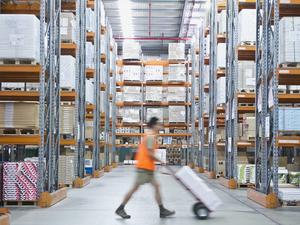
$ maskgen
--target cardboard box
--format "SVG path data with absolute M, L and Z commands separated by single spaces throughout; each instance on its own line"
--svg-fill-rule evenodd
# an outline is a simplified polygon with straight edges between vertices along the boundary
M 238 17 L 239 27 L 238 31 L 239 31 L 238 37 L 238 41 L 239 43 L 244 42 L 256 42 L 256 10 L 254 9 L 242 9 L 239 13 Z

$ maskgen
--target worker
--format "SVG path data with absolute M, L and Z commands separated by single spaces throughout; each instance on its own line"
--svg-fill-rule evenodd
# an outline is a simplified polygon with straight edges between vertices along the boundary
M 161 219 L 175 214 L 175 211 L 171 211 L 165 208 L 162 203 L 162 199 L 159 185 L 155 177 L 155 162 L 160 162 L 161 164 L 165 164 L 155 156 L 155 149 L 157 149 L 157 135 L 159 131 L 160 127 L 158 123 L 159 119 L 155 117 L 152 117 L 147 124 L 147 130 L 145 133 L 137 152 L 136 157 L 137 164 L 136 165 L 137 172 L 136 175 L 136 179 L 134 184 L 132 188 L 126 195 L 121 205 L 116 209 L 116 214 L 125 219 L 129 219 L 132 217 L 125 212 L 125 206 L 131 198 L 134 193 L 138 190 L 141 185 L 148 183 L 152 184 L 155 190 L 155 198 L 157 203 L 159 207 L 160 215 Z

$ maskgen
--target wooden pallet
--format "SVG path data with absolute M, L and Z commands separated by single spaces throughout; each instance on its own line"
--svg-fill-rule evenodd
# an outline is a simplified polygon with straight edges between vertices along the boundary
M 284 62 L 286 63 L 282 63 L 278 66 L 281 68 L 293 67 L 296 68 L 300 67 L 300 62 Z
M 244 184 L 239 183 L 238 186 L 240 188 L 251 188 L 255 187 L 255 184 L 250 183 Z
M 3 201 L 4 207 L 36 207 L 37 205 L 37 201 Z
M 255 41 L 242 41 L 241 43 L 240 41 L 240 46 L 255 46 L 256 42 L 255 44 Z
M 241 89 L 240 92 L 243 93 L 255 93 L 255 90 L 253 89 Z
M 61 87 L 60 90 L 62 91 L 75 92 L 75 89 L 71 87 Z
M 59 185 L 59 189 L 64 188 L 72 188 L 73 186 L 73 184 L 59 184 L 58 187 Z
M 17 87 L 4 87 L 3 86 L 2 91 L 25 91 L 25 88 Z
M 0 59 L 0 65 L 36 65 L 39 63 L 36 60 L 32 59 Z
M 22 128 L 0 128 L 0 134 L 6 135 L 13 134 L 22 135 L 26 135 L 39 134 L 39 129 Z
M 239 106 L 249 106 L 247 107 L 251 106 L 255 106 L 255 104 L 253 103 L 239 103 Z
M 300 201 L 281 201 L 280 199 L 280 205 L 283 207 L 291 207 L 289 206 L 295 207 L 299 207 L 300 205 Z

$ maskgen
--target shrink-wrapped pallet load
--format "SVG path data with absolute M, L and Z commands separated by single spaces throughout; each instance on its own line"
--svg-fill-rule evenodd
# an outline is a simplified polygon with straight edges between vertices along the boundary
M 96 28 L 95 30 L 96 26 L 95 15 L 94 11 L 90 8 L 86 8 L 86 30 L 89 32 L 95 32 Z
M 154 101 L 158 102 L 162 101 L 163 89 L 162 87 L 150 86 L 146 86 L 145 100 L 148 101 Z
M 226 102 L 226 78 L 224 77 L 219 77 L 221 78 L 217 79 L 217 104 L 225 104 Z
M 156 117 L 158 118 L 160 123 L 162 123 L 164 118 L 163 119 L 164 109 L 162 108 L 147 108 L 146 111 L 146 119 L 148 122 L 151 118 L 152 117 Z
M 281 131 L 300 131 L 300 123 L 299 119 L 300 115 L 300 108 L 284 107 L 280 107 L 279 110 L 279 116 L 278 114 L 279 120 L 279 125 L 278 129 Z
M 169 60 L 184 60 L 185 58 L 185 44 L 183 43 L 169 43 L 168 50 L 168 54 L 169 54 L 168 56 Z
M 279 29 L 280 29 L 279 36 L 279 62 L 280 64 L 287 63 L 300 62 L 300 38 L 299 40 L 300 32 L 300 17 L 284 17 L 280 20 Z
M 255 184 L 255 165 L 249 164 L 237 164 L 237 168 L 238 182 L 240 184 Z
M 95 104 L 94 93 L 94 80 L 92 79 L 87 79 L 86 82 L 86 94 L 85 92 L 86 103 Z
M 238 19 L 239 24 L 238 35 L 238 42 L 240 43 L 247 42 L 245 43 L 250 42 L 252 43 L 256 41 L 256 10 L 254 9 L 243 9 L 239 12 Z
M 139 87 L 131 86 L 127 86 L 123 88 L 123 100 L 126 102 L 138 102 L 142 101 L 141 88 Z
M 94 45 L 90 42 L 86 42 L 86 68 L 88 68 L 93 69 L 95 66 L 95 56 Z
M 60 58 L 60 87 L 62 88 L 75 89 L 75 83 L 76 65 L 76 60 L 73 56 L 67 55 L 61 55 Z
M 219 43 L 217 46 L 217 67 L 220 68 L 225 68 L 226 66 L 226 44 L 224 43 Z
M 75 15 L 72 13 L 66 12 L 62 12 L 61 15 L 61 22 L 60 27 L 61 41 L 64 42 L 71 43 L 75 43 L 76 41 L 76 26 Z
M 218 33 L 222 34 L 226 33 L 226 25 L 227 19 L 226 10 L 222 10 L 220 14 L 219 15 L 219 29 Z
M 86 120 L 85 123 L 85 138 L 88 139 L 93 139 L 93 120 Z
M 63 134 L 74 134 L 75 116 L 75 106 L 73 105 L 61 105 L 60 108 L 60 133 Z
M 185 122 L 186 116 L 186 111 L 184 106 L 169 106 L 169 121 L 170 123 Z
M 186 80 L 186 68 L 185 64 L 170 64 L 169 67 L 169 71 L 168 80 L 170 81 L 174 81 L 185 82 Z
M 126 60 L 130 59 L 134 59 L 138 60 L 141 59 L 141 52 L 142 52 L 140 44 L 138 42 L 128 41 L 124 41 L 123 44 L 123 59 Z
M 126 81 L 141 81 L 141 66 L 124 66 L 123 69 L 123 80 Z
M 0 39 L 0 60 L 29 60 L 33 62 L 38 63 L 40 59 L 40 22 L 38 18 L 34 15 L 12 14 L 0 14 L 0 28 L 1 32 Z
M 39 127 L 39 107 L 38 103 L 26 102 L 1 102 L 0 105 L 0 128 L 13 128 L 34 129 L 38 129 Z
M 238 64 L 238 90 L 241 91 L 251 91 L 255 89 L 256 71 L 255 66 L 255 62 L 249 61 L 240 61 Z
M 74 180 L 75 180 L 75 156 L 59 156 L 58 169 L 58 184 L 63 186 L 64 185 L 72 185 Z
M 133 108 L 127 107 L 123 109 L 123 122 L 130 123 L 136 123 L 140 122 L 140 108 Z
M 174 87 L 170 86 L 168 87 L 167 100 L 169 102 L 185 102 L 186 100 L 186 88 L 184 87 Z
M 208 34 L 205 39 L 205 56 L 209 56 L 210 54 L 210 35 Z
M 145 81 L 162 81 L 163 79 L 163 66 L 156 66 L 150 65 L 146 65 L 145 68 Z

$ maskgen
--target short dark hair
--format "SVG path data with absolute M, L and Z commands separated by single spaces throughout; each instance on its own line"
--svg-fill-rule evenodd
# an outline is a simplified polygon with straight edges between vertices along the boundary
M 157 126 L 159 119 L 156 117 L 151 117 L 147 124 L 148 129 L 149 128 L 153 128 L 156 124 Z

